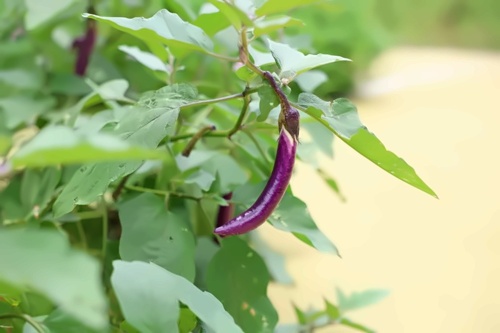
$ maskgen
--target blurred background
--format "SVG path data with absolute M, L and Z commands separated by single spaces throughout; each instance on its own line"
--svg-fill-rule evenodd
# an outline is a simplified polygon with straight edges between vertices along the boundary
M 348 96 L 354 100 L 363 121 L 391 150 L 408 161 L 441 198 L 436 200 L 390 176 L 337 140 L 334 144 L 335 158 L 321 161 L 327 172 L 337 180 L 345 201 L 326 187 L 313 171 L 300 163 L 292 182 L 294 193 L 306 201 L 318 225 L 339 247 L 343 259 L 318 253 L 285 234 L 264 225 L 260 234 L 286 257 L 286 266 L 295 282 L 293 286 L 272 285 L 270 293 L 284 323 L 296 321 L 291 302 L 303 308 L 322 306 L 324 297 L 334 299 L 336 286 L 348 292 L 376 288 L 388 289 L 391 295 L 374 306 L 353 313 L 351 317 L 382 333 L 459 332 L 500 332 L 500 208 L 498 190 L 500 186 L 500 162 L 495 153 L 499 142 L 500 44 L 500 0 L 423 0 L 418 2 L 389 0 L 337 0 L 304 7 L 290 14 L 306 22 L 305 27 L 289 28 L 282 39 L 306 52 L 337 54 L 352 59 L 353 63 L 337 63 L 320 68 L 327 74 L 318 76 L 316 94 L 328 97 Z M 71 41 L 86 30 L 80 14 L 86 10 L 85 1 L 77 1 L 51 29 L 36 30 L 30 43 L 16 42 L 17 27 L 24 14 L 23 1 L 0 0 L 0 125 L 12 133 L 19 123 L 3 124 L 3 107 L 23 107 L 27 116 L 41 112 L 55 105 L 54 95 L 79 96 L 89 91 L 83 80 L 71 74 L 74 58 L 67 55 Z M 156 74 L 116 50 L 119 45 L 140 46 L 137 39 L 102 25 L 99 29 L 102 37 L 87 74 L 95 83 L 126 76 L 132 84 L 131 91 L 154 90 L 163 84 Z M 204 1 L 132 0 L 95 0 L 98 14 L 120 16 L 150 16 L 160 8 L 168 8 L 187 20 L 202 8 Z M 186 69 L 178 74 L 178 78 L 209 77 L 212 84 L 200 83 L 200 91 L 210 96 L 222 86 L 230 90 L 224 77 L 209 75 L 216 62 L 200 63 L 194 54 L 185 59 Z M 58 61 L 40 63 L 39 53 Z M 323 332 L 350 332 L 343 328 L 328 328 Z M 10 96 L 22 96 L 24 105 Z M 221 42 L 217 48 L 228 47 Z
M 341 201 L 307 166 L 300 167 L 293 181 L 294 192 L 306 201 L 320 227 L 340 248 L 342 259 L 329 257 L 298 246 L 294 240 L 267 227 L 262 233 L 282 252 L 286 254 L 291 275 L 297 280 L 294 287 L 272 286 L 271 295 L 278 306 L 282 320 L 293 322 L 295 315 L 290 301 L 302 306 L 321 307 L 325 296 L 332 299 L 337 286 L 351 293 L 373 287 L 390 289 L 391 295 L 380 303 L 352 314 L 353 318 L 380 332 L 500 332 L 500 202 L 498 191 L 500 184 L 498 150 L 500 122 L 498 96 L 500 89 L 500 1 L 445 0 L 420 2 L 380 0 L 376 1 L 341 1 L 343 9 L 333 16 L 326 11 L 296 13 L 308 23 L 305 29 L 314 35 L 314 47 L 325 53 L 341 50 L 354 60 L 353 67 L 329 66 L 326 70 L 336 87 L 325 84 L 318 88 L 325 94 L 350 94 L 358 108 L 363 122 L 392 150 L 409 162 L 440 197 L 438 201 L 409 187 L 377 168 L 338 140 L 334 144 L 335 160 L 322 160 L 327 170 L 338 182 L 346 202 Z M 328 328 L 322 332 L 354 332 L 344 328 Z

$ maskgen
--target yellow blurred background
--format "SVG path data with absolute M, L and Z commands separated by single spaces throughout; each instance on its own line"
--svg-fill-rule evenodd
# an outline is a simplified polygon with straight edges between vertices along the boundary
M 386 51 L 372 65 L 366 78 L 359 82 L 356 103 L 363 122 L 394 152 L 405 159 L 437 193 L 441 199 L 435 199 L 407 185 L 379 169 L 338 140 L 334 143 L 335 159 L 322 161 L 328 172 L 338 180 L 347 201 L 343 203 L 307 166 L 300 165 L 292 181 L 293 192 L 306 202 L 319 226 L 340 249 L 343 259 L 319 253 L 286 234 L 267 226 L 260 232 L 275 248 L 286 256 L 288 269 L 295 280 L 295 286 L 271 285 L 270 294 L 280 313 L 280 322 L 295 322 L 291 301 L 302 308 L 323 306 L 323 297 L 335 300 L 335 288 L 339 287 L 348 292 L 376 288 L 390 289 L 390 296 L 377 304 L 353 313 L 350 317 L 382 333 L 461 332 L 500 332 L 500 160 L 497 156 L 499 142 L 500 53 L 443 48 L 399 47 Z M 330 327 L 320 332 L 352 332 L 348 329 Z

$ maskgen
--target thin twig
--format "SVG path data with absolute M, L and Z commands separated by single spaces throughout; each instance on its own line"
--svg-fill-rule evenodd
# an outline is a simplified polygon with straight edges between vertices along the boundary
M 116 202 L 124 188 L 127 181 L 131 175 L 132 174 L 129 174 L 124 177 L 123 177 L 118 185 L 115 189 L 112 194 L 113 201 L 115 201 Z
M 104 262 L 106 257 L 107 247 L 109 228 L 109 221 L 106 202 L 105 203 L 104 197 L 101 201 L 102 217 L 102 243 L 101 248 L 102 256 L 103 264 Z
M 196 197 L 192 196 L 182 193 L 166 191 L 153 189 L 152 188 L 138 187 L 140 186 L 127 185 L 126 188 L 134 191 L 151 193 L 164 196 L 173 196 L 181 198 L 190 199 L 190 200 L 199 201 L 201 198 Z
M 188 157 L 198 141 L 207 133 L 215 130 L 215 126 L 211 125 L 212 126 L 206 126 L 201 129 L 194 135 L 193 135 L 191 139 L 187 144 L 182 153 L 183 156 Z
M 46 333 L 46 331 L 40 323 L 38 323 L 35 319 L 30 316 L 26 314 L 18 314 L 13 313 L 9 314 L 4 314 L 0 315 L 0 320 L 5 319 L 19 319 L 23 320 L 28 323 L 34 328 L 37 333 Z

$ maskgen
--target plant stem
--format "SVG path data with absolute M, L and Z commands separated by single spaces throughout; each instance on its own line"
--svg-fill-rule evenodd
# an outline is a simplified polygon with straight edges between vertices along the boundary
M 247 91 L 247 88 L 243 93 L 244 102 L 242 108 L 242 109 L 236 123 L 235 123 L 234 127 L 230 130 L 229 131 L 227 135 L 229 139 L 234 134 L 240 129 L 250 103 L 250 96 Z
M 222 60 L 224 60 L 232 62 L 237 62 L 240 60 L 237 58 L 231 57 L 215 53 L 207 51 L 205 51 L 207 54 Z
M 229 130 L 211 131 L 205 131 L 201 137 L 227 137 L 229 138 L 240 129 L 250 102 L 250 95 L 258 90 L 261 86 L 260 85 L 255 87 L 247 87 L 244 91 L 240 93 L 218 98 L 199 101 L 192 102 L 181 106 L 181 109 L 197 106 L 201 106 L 205 105 L 234 99 L 239 98 L 243 98 L 244 102 L 243 106 L 237 121 L 233 127 Z M 199 132 L 194 133 L 190 133 L 182 134 L 171 137 L 168 141 L 173 142 L 177 141 L 191 138 L 196 136 Z
M 103 263 L 104 263 L 106 256 L 107 250 L 107 246 L 109 227 L 109 221 L 106 202 L 105 203 L 104 197 L 101 202 L 102 216 L 102 244 L 101 248 L 102 256 Z
M 242 27 L 240 34 L 240 52 L 239 50 L 240 61 L 246 65 L 249 69 L 255 73 L 260 76 L 263 76 L 263 71 L 261 70 L 250 61 L 250 57 L 248 49 L 247 29 L 246 27 Z
M 80 239 L 80 240 L 85 251 L 87 251 L 88 248 L 86 235 L 81 220 L 80 220 L 76 222 L 77 229 Z
M 89 219 L 99 218 L 102 216 L 101 212 L 95 211 L 86 211 L 84 212 L 80 212 L 76 213 L 76 214 L 80 220 L 84 220 Z
M 122 178 L 120 182 L 114 191 L 113 190 L 112 197 L 115 202 L 116 202 L 122 191 L 127 181 L 131 175 L 132 174 L 129 174 Z
M 128 185 L 127 184 L 126 188 L 134 191 L 151 193 L 164 196 L 173 196 L 181 198 L 189 199 L 191 200 L 198 201 L 202 198 L 199 198 L 182 193 L 159 190 L 148 188 L 138 186 Z
M 11 314 L 4 314 L 0 315 L 0 320 L 3 319 L 19 319 L 23 320 L 28 323 L 34 328 L 37 333 L 46 333 L 46 331 L 40 323 L 39 323 L 30 316 L 26 314 L 17 314 L 13 313 Z
M 189 157 L 190 154 L 199 139 L 207 133 L 211 131 L 215 130 L 215 126 L 211 125 L 212 126 L 206 126 L 201 129 L 194 135 L 193 136 L 186 146 L 182 152 L 182 156 Z

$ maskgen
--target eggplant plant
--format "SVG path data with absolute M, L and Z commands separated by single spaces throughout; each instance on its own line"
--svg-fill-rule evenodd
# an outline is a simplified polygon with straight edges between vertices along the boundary
M 436 196 L 407 163 L 390 151 L 361 123 L 356 108 L 346 97 L 328 101 L 313 93 L 325 77 L 315 75 L 328 66 L 350 66 L 350 60 L 339 55 L 315 54 L 307 43 L 296 44 L 302 36 L 288 33 L 303 25 L 292 14 L 304 6 L 315 6 L 316 1 L 249 0 L 229 1 L 181 1 L 47 0 L 42 7 L 38 1 L 5 0 L 0 6 L 0 248 L 0 329 L 10 332 L 141 332 L 145 333 L 196 332 L 311 332 L 326 326 L 345 325 L 360 331 L 372 331 L 347 317 L 350 311 L 385 298 L 386 291 L 373 290 L 347 295 L 337 289 L 337 304 L 327 300 L 323 309 L 303 311 L 296 307 L 297 323 L 284 325 L 266 292 L 270 282 L 292 283 L 280 256 L 259 237 L 259 226 L 266 223 L 297 238 L 297 246 L 307 246 L 338 256 L 337 247 L 318 229 L 299 193 L 294 193 L 289 184 L 296 159 L 314 166 L 325 182 L 341 195 L 335 181 L 318 159 L 320 155 L 332 156 L 332 141 L 334 136 L 395 177 L 428 194 Z

